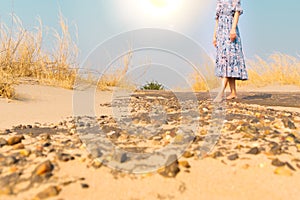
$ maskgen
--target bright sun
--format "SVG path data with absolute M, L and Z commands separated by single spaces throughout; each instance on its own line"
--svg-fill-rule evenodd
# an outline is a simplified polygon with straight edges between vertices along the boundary
M 179 8 L 181 3 L 182 3 L 182 0 L 139 0 L 142 6 L 144 11 L 148 14 L 152 15 L 153 16 L 159 16 L 157 17 L 164 16 L 168 16 Z

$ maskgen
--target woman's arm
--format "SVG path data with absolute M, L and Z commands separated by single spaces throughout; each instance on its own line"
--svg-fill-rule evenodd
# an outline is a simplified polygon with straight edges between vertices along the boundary
M 239 19 L 240 13 L 239 11 L 236 11 L 234 15 L 232 27 L 230 33 L 230 40 L 233 42 L 236 38 L 237 36 L 236 31 Z
M 218 26 L 218 19 L 216 19 L 215 29 L 214 30 L 213 40 L 213 44 L 216 48 L 217 43 L 216 34 Z

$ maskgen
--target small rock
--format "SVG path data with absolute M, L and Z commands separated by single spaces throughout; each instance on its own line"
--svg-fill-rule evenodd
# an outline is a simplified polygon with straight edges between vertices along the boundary
M 233 153 L 235 154 L 230 155 L 226 158 L 228 158 L 228 160 L 233 160 L 231 161 L 238 159 L 239 157 L 237 153 Z
M 74 160 L 75 158 L 69 154 L 65 153 L 58 153 L 57 156 L 60 161 L 66 162 L 70 160 Z
M 273 143 L 272 148 L 271 146 L 270 153 L 272 153 L 274 155 L 278 155 L 282 153 L 282 150 L 281 145 L 277 144 L 278 143 Z
M 212 159 L 213 158 L 223 157 L 223 154 L 219 151 L 217 151 L 212 154 L 211 155 Z
M 13 188 L 12 187 L 7 185 L 8 186 L 2 187 L 0 189 L 0 196 L 5 195 L 13 195 L 14 193 Z
M 24 144 L 20 143 L 13 145 L 13 149 L 16 150 L 24 149 L 25 148 Z
M 37 166 L 33 172 L 34 175 L 38 175 L 41 176 L 48 173 L 51 173 L 54 168 L 54 165 L 50 162 L 52 161 L 47 160 Z
M 180 170 L 178 166 L 178 162 L 177 157 L 174 153 L 174 155 L 170 155 L 167 160 L 166 164 L 167 166 L 160 170 L 159 169 L 159 174 L 163 176 L 168 178 L 172 178 L 176 177 L 176 176 L 180 171 Z
M 93 161 L 92 166 L 96 169 L 100 168 L 102 165 L 102 163 L 97 159 Z
M 5 129 L 4 134 L 9 134 L 13 132 L 9 129 Z
M 41 139 L 44 140 L 50 140 L 51 139 L 51 135 L 48 133 L 44 133 L 40 135 Z
M 20 143 L 24 138 L 24 136 L 22 135 L 20 136 L 13 136 L 8 139 L 7 142 L 8 145 L 14 145 Z
M 52 145 L 50 142 L 47 142 L 43 144 L 43 147 L 48 147 Z
M 113 160 L 114 160 L 120 163 L 124 163 L 128 158 L 126 153 L 122 152 L 116 152 L 113 156 Z
M 90 151 L 90 153 L 94 158 L 98 158 L 102 156 L 103 155 L 100 149 L 96 147 L 94 149 L 93 147 Z
M 61 189 L 59 186 L 49 186 L 49 187 L 42 191 L 43 192 L 38 193 L 34 199 L 36 200 L 45 199 L 51 197 L 57 196 L 60 193 Z
M 21 151 L 20 149 L 20 153 L 19 151 L 20 155 L 21 155 L 25 157 L 27 157 L 31 154 L 31 150 L 27 149 L 22 149 Z
M 81 183 L 81 187 L 85 189 L 90 187 L 89 186 L 89 185 L 85 183 Z
M 26 128 L 28 129 L 32 129 L 33 126 L 31 125 L 27 125 Z
M 260 153 L 260 149 L 258 147 L 254 147 L 250 149 L 247 153 L 247 154 L 251 154 L 256 155 Z
M 8 144 L 8 143 L 4 138 L 0 138 L 0 148 Z
M 287 128 L 292 129 L 296 129 L 296 127 L 294 123 L 289 119 L 288 118 L 284 118 L 283 120 L 282 118 L 282 121 L 286 129 Z
M 189 151 L 185 151 L 182 156 L 185 158 L 190 158 L 194 156 L 194 153 L 193 153 Z
M 296 171 L 296 170 L 290 163 L 286 162 L 285 161 L 286 166 L 290 169 L 294 171 Z
M 17 163 L 18 161 L 18 159 L 16 157 L 12 156 L 7 156 L 9 157 L 4 157 L 4 160 L 3 158 L 1 159 L 0 160 L 0 164 L 4 165 L 5 166 L 10 166 Z
M 279 167 L 281 167 L 285 165 L 285 162 L 280 161 L 277 157 L 276 159 L 272 160 L 271 164 L 274 166 Z
M 284 167 L 277 167 L 274 171 L 275 174 L 283 176 L 292 176 L 292 174 L 291 170 L 288 169 Z
M 189 163 L 187 162 L 189 161 L 179 161 L 179 165 L 186 168 L 190 168 L 191 167 Z
M 160 136 L 155 136 L 154 135 L 153 140 L 158 141 L 162 140 L 163 138 Z

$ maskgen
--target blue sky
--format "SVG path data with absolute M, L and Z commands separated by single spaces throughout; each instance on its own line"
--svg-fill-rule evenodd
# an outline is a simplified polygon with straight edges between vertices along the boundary
M 144 27 L 166 27 L 166 24 L 156 24 L 155 20 L 149 23 L 132 22 L 124 20 L 120 10 L 126 10 L 130 13 L 136 10 L 129 8 L 134 6 L 123 3 L 130 0 L 13 0 L 14 11 L 22 20 L 25 26 L 29 28 L 36 24 L 36 17 L 39 16 L 42 18 L 44 25 L 51 27 L 57 27 L 58 12 L 60 8 L 63 14 L 71 24 L 76 23 L 79 30 L 79 44 L 81 51 L 81 57 L 85 57 L 89 51 L 93 49 L 97 44 L 118 33 Z M 300 53 L 300 38 L 299 40 L 300 30 L 299 22 L 300 16 L 300 2 L 297 0 L 277 1 L 271 0 L 243 0 L 244 15 L 241 16 L 240 23 L 240 28 L 242 36 L 244 49 L 246 56 L 250 58 L 255 55 L 264 56 L 268 55 L 276 51 L 293 55 Z M 214 24 L 214 20 L 213 22 L 215 1 L 201 5 L 201 0 L 185 0 L 184 4 L 195 5 L 191 12 L 182 12 L 183 15 L 193 15 L 186 23 L 191 25 L 188 27 L 177 27 L 178 17 L 172 23 L 172 29 L 187 35 L 199 42 L 209 52 L 215 51 L 211 46 L 211 38 Z M 1 20 L 5 21 L 9 20 L 9 14 L 12 10 L 12 0 L 1 0 L 0 12 Z M 199 7 L 206 7 L 204 11 Z M 199 11 L 197 14 L 197 5 Z
M 183 4 L 172 15 L 165 17 L 155 17 L 147 15 L 145 8 L 139 6 L 137 2 L 146 1 L 148 0 L 1 0 L 0 7 L 0 16 L 2 22 L 10 23 L 9 15 L 13 10 L 15 14 L 21 18 L 25 27 L 30 29 L 37 24 L 36 18 L 40 16 L 45 26 L 58 28 L 58 14 L 60 10 L 67 19 L 71 26 L 76 24 L 78 28 L 80 55 L 80 61 L 83 61 L 96 46 L 114 35 L 128 31 L 147 27 L 160 28 L 166 28 L 186 35 L 200 44 L 210 56 L 214 55 L 215 50 L 211 43 L 214 28 L 215 0 L 183 0 Z M 300 28 L 299 24 L 300 14 L 300 4 L 299 0 L 288 0 L 284 1 L 276 0 L 242 0 L 242 5 L 244 12 L 240 19 L 239 26 L 242 37 L 243 48 L 246 58 L 252 58 L 256 55 L 260 56 L 264 58 L 275 52 L 279 52 L 295 56 L 300 54 Z

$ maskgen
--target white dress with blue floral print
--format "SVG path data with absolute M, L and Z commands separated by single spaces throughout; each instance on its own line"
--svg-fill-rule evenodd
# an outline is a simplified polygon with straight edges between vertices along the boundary
M 247 80 L 248 78 L 247 70 L 246 69 L 244 57 L 242 49 L 241 39 L 238 27 L 236 28 L 237 36 L 233 43 L 230 39 L 230 32 L 232 25 L 234 17 L 234 12 L 239 11 L 241 16 L 243 12 L 241 6 L 241 0 L 217 0 L 216 17 L 218 21 L 218 25 L 216 35 L 217 43 L 216 47 L 217 51 L 216 62 L 216 69 L 215 74 L 219 77 L 228 77 L 235 78 L 239 80 Z

